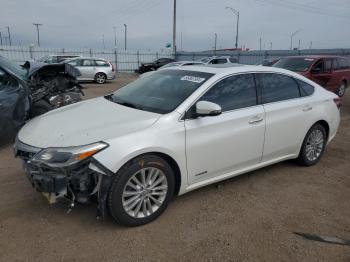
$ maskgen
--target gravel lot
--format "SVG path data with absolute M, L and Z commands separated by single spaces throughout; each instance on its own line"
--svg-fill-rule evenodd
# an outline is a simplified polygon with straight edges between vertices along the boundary
M 341 126 L 336 137 L 327 148 L 322 160 L 318 165 L 309 168 L 301 167 L 291 161 L 278 164 L 210 186 L 198 190 L 174 199 L 164 214 L 156 221 L 143 227 L 133 228 L 124 228 L 115 224 L 111 218 L 101 221 L 95 219 L 95 204 L 78 205 L 70 214 L 66 214 L 67 207 L 66 203 L 49 206 L 45 199 L 32 189 L 22 170 L 20 160 L 14 159 L 10 145 L 0 148 L 0 261 L 350 261 L 350 247 L 309 241 L 292 233 L 296 231 L 350 239 L 350 89 L 343 101 Z M 105 85 L 85 84 L 86 99 L 109 93 L 135 78 L 134 74 L 120 74 L 116 80 Z

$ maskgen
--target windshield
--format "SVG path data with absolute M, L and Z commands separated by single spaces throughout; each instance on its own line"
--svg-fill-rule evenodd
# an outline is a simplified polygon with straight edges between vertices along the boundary
M 108 99 L 116 103 L 141 110 L 164 114 L 171 112 L 177 107 L 190 95 L 214 74 L 207 73 L 184 70 L 166 70 L 156 72 L 144 78 L 141 78 L 125 86 L 118 90 L 113 94 L 105 97 Z
M 211 58 L 202 58 L 200 61 L 204 63 L 205 63 L 209 62 Z
M 314 59 L 306 58 L 285 58 L 281 59 L 272 66 L 285 69 L 297 72 L 304 72 L 308 70 L 309 68 L 313 63 Z
M 162 69 L 175 66 L 179 66 L 183 63 L 179 62 L 174 62 L 167 64 L 161 67 Z
M 27 71 L 20 66 L 16 63 L 4 57 L 0 56 L 0 66 L 4 68 L 5 69 L 9 70 L 10 72 L 15 74 L 23 80 L 26 80 L 27 78 Z

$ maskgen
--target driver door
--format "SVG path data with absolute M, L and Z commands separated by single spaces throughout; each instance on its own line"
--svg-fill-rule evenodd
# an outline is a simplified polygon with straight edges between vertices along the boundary
M 222 110 L 221 114 L 216 116 L 198 117 L 194 117 L 195 103 L 190 109 L 185 120 L 186 138 L 186 149 L 188 178 L 189 184 L 199 182 L 222 175 L 241 169 L 257 164 L 261 161 L 263 149 L 265 126 L 265 113 L 262 105 L 258 105 L 257 100 L 257 93 L 254 78 L 252 74 L 242 74 L 228 77 L 222 80 L 209 89 L 198 101 L 207 101 L 215 103 L 221 106 Z
M 326 88 L 327 86 L 328 88 L 331 83 L 332 77 L 332 59 L 329 58 L 325 59 L 321 59 L 313 65 L 313 66 L 311 70 L 311 80 Z

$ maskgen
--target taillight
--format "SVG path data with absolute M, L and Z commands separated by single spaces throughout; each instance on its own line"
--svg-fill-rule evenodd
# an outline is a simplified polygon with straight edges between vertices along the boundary
M 333 100 L 336 105 L 338 109 L 340 109 L 342 100 L 341 99 L 340 97 L 337 97 L 333 99 Z
M 116 71 L 115 70 L 115 67 L 113 63 L 109 62 L 109 63 L 112 67 L 112 72 Z

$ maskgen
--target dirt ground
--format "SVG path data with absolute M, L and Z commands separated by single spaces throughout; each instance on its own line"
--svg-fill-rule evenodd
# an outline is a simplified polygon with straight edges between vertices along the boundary
M 306 240 L 292 232 L 304 232 L 350 239 L 350 94 L 349 90 L 343 102 L 341 127 L 336 137 L 327 148 L 322 160 L 318 165 L 308 168 L 299 166 L 292 162 L 285 162 L 203 188 L 174 199 L 164 214 L 151 224 L 136 228 L 126 228 L 116 225 L 110 217 L 101 221 L 95 219 L 95 204 L 79 205 L 69 214 L 65 214 L 68 206 L 64 203 L 50 206 L 40 194 L 34 191 L 24 175 L 20 160 L 14 159 L 10 145 L 0 148 L 0 261 L 350 261 L 350 246 L 328 244 Z M 87 98 L 109 93 L 134 78 L 132 74 L 122 74 L 114 81 L 105 85 L 84 84 Z

